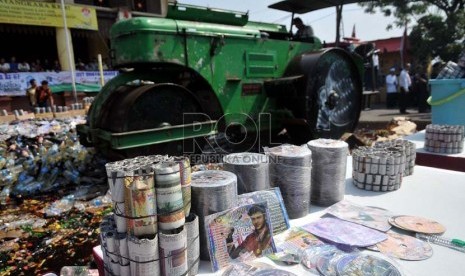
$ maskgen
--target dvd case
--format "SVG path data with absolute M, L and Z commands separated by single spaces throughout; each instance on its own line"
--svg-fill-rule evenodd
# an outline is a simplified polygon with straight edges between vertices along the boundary
M 269 211 L 266 202 L 253 204 L 232 208 L 222 212 L 207 216 L 205 221 L 210 258 L 212 265 L 213 271 L 217 271 L 226 267 L 231 263 L 235 261 L 249 261 L 276 252 L 276 248 L 274 242 Z
M 271 189 L 242 194 L 238 196 L 238 206 L 257 203 L 266 202 L 270 213 L 272 229 L 274 235 L 281 233 L 290 228 L 289 218 L 283 201 L 280 189 L 277 187 Z

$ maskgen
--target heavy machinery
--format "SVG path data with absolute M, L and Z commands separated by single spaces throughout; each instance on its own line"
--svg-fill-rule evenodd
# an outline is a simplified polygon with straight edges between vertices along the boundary
M 300 143 L 319 137 L 339 138 L 343 133 L 355 129 L 360 114 L 362 98 L 362 76 L 363 64 L 357 56 L 339 48 L 323 49 L 321 41 L 315 37 L 305 41 L 294 41 L 284 25 L 250 22 L 246 13 L 235 12 L 169 3 L 166 17 L 139 17 L 116 23 L 111 30 L 111 54 L 113 66 L 121 69 L 121 73 L 106 84 L 96 98 L 89 111 L 87 124 L 78 126 L 80 135 L 113 158 L 119 158 L 156 152 L 176 154 L 193 152 L 194 148 L 205 143 L 204 137 L 222 133 L 239 136 L 253 136 L 255 143 L 263 141 L 257 135 L 264 132 L 274 134 L 285 129 Z M 279 3 L 293 2 L 297 0 L 287 0 Z

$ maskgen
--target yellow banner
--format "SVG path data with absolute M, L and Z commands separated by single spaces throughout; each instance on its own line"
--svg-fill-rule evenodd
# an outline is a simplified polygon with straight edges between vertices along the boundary
M 59 3 L 55 3 L 15 0 L 0 0 L 0 23 L 31 25 L 41 26 L 60 27 L 64 26 L 63 22 L 61 6 Z M 66 4 L 65 7 L 68 28 L 73 28 L 93 30 L 98 30 L 97 18 L 95 9 L 90 7 L 84 6 L 70 5 Z

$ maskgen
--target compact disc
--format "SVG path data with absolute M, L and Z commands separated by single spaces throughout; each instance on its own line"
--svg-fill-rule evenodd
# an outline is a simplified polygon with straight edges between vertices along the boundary
M 397 224 L 396 223 L 394 219 L 396 217 L 390 217 L 388 220 L 389 223 L 393 226 L 400 229 L 405 230 L 409 230 L 407 229 L 406 229 Z
M 340 258 L 337 265 L 337 275 L 344 276 L 387 276 L 385 275 L 394 276 L 401 276 L 401 274 L 397 268 L 392 264 L 386 260 L 371 255 L 367 255 L 361 254 L 354 257 L 353 253 Z
M 350 254 L 348 255 L 343 257 L 339 259 L 336 265 L 336 270 L 338 275 L 342 275 L 343 271 L 347 268 L 354 259 L 361 256 L 360 254 Z
M 304 266 L 312 272 L 316 274 L 318 274 L 317 266 L 317 262 L 320 258 L 320 256 L 324 255 L 333 254 L 339 250 L 335 247 L 331 245 L 319 245 L 317 246 L 310 247 L 303 252 L 301 261 Z
M 297 276 L 297 275 L 288 271 L 283 270 L 275 268 L 271 268 L 273 269 L 266 269 L 260 270 L 251 274 L 251 275 L 256 276 Z
M 445 232 L 446 228 L 438 222 L 426 218 L 411 216 L 397 216 L 393 217 L 395 224 L 400 226 L 403 229 L 415 232 L 427 234 L 441 234 Z
M 429 244 L 416 238 L 405 235 L 394 233 L 388 233 L 388 239 L 376 245 L 380 252 L 390 256 L 405 260 L 422 260 L 427 259 L 431 257 L 433 253 L 432 248 Z
M 348 254 L 341 251 L 336 251 L 336 252 L 325 254 L 327 255 L 319 255 L 319 257 L 317 257 L 316 266 L 317 269 L 320 274 L 326 276 L 337 276 L 337 270 L 336 266 L 339 260 L 340 259 L 344 256 L 348 255 Z

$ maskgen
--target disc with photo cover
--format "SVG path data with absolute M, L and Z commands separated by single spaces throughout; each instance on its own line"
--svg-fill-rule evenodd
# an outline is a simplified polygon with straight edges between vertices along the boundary
M 318 271 L 321 275 L 326 276 L 333 276 L 337 275 L 336 266 L 337 263 L 334 260 L 339 259 L 340 255 L 346 253 L 334 252 L 332 253 L 324 254 L 320 254 L 320 255 L 316 257 L 316 267 Z
M 360 254 L 350 254 L 348 255 L 343 257 L 339 259 L 336 265 L 336 269 L 337 275 L 342 275 L 343 272 L 346 268 L 352 261 L 358 257 L 363 256 Z
M 321 256 L 330 254 L 335 254 L 335 252 L 339 251 L 337 248 L 331 245 L 323 244 L 324 245 L 319 245 L 310 247 L 303 252 L 302 257 L 302 263 L 309 271 L 313 273 L 318 274 L 317 265 L 317 263 Z
M 377 244 L 376 246 L 379 251 L 387 255 L 404 260 L 409 260 L 413 261 L 422 260 L 430 258 L 433 254 L 433 250 L 431 246 L 427 243 L 418 239 L 409 236 L 396 233 L 388 233 L 388 239 L 384 241 Z
M 271 269 L 266 269 L 260 270 L 250 275 L 254 276 L 297 276 L 297 275 L 291 272 L 275 268 Z
M 438 222 L 425 218 L 413 216 L 397 216 L 393 217 L 395 224 L 400 226 L 403 229 L 419 233 L 430 234 L 441 234 L 445 232 L 446 228 Z
M 365 276 L 369 275 L 372 276 L 401 276 L 400 272 L 394 265 L 387 261 L 387 260 L 370 255 L 361 254 L 357 255 L 352 254 L 348 254 L 339 259 L 337 265 L 336 264 L 337 275 L 344 276 Z

